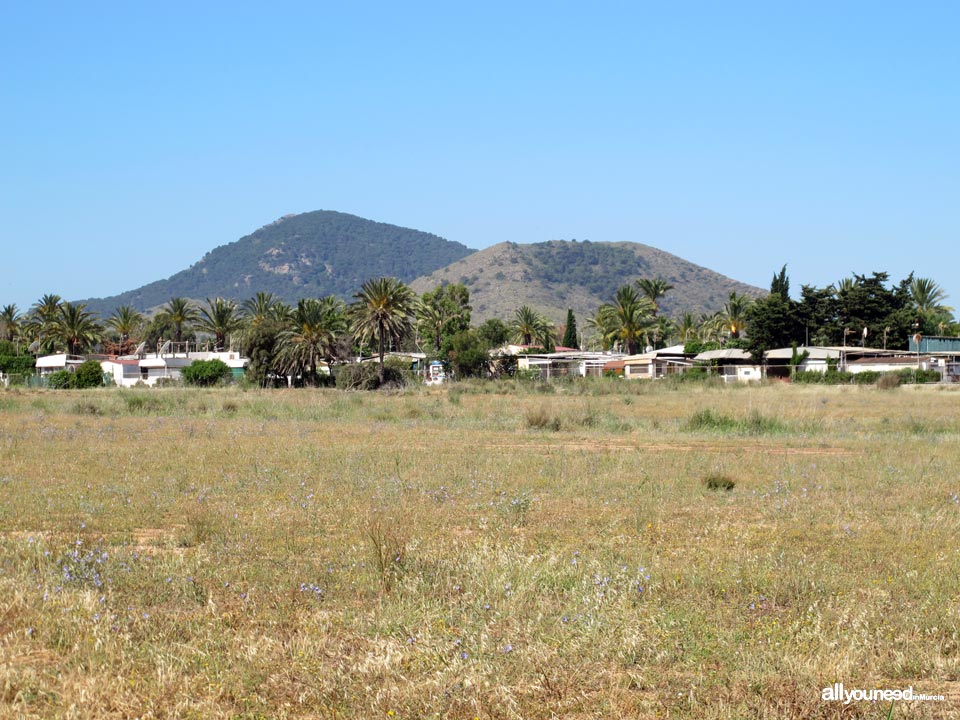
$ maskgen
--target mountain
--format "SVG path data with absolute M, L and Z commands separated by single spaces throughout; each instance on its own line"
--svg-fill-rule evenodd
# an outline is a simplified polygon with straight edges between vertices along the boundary
M 413 290 L 422 292 L 444 283 L 463 283 L 470 291 L 474 323 L 492 317 L 511 318 L 517 306 L 527 304 L 557 323 L 565 322 L 567 309 L 572 308 L 581 323 L 593 316 L 600 304 L 611 301 L 618 286 L 642 278 L 661 278 L 675 286 L 659 303 L 662 315 L 675 316 L 682 312 L 712 313 L 720 309 L 732 291 L 756 297 L 765 294 L 764 290 L 734 280 L 661 250 L 639 243 L 625 242 L 553 241 L 530 244 L 501 243 L 474 253 L 414 281 Z
M 367 278 L 391 275 L 407 282 L 470 255 L 474 251 L 461 244 L 430 234 L 332 211 L 316 211 L 284 217 L 234 242 L 215 248 L 189 268 L 170 277 L 112 297 L 85 300 L 89 309 L 106 317 L 118 306 L 128 304 L 140 310 L 147 310 L 165 303 L 172 297 L 182 296 L 199 300 L 218 297 L 245 300 L 260 291 L 270 292 L 290 303 L 304 297 L 320 297 L 333 294 L 349 300 Z
M 201 302 L 206 298 L 224 297 L 242 301 L 264 290 L 294 304 L 300 298 L 333 294 L 349 301 L 366 279 L 390 275 L 409 283 L 418 294 L 444 283 L 463 282 L 470 290 L 475 322 L 492 317 L 510 318 L 518 306 L 526 303 L 559 324 L 565 320 L 567 308 L 572 308 L 582 322 L 593 315 L 600 304 L 611 300 L 618 286 L 642 278 L 663 278 L 675 286 L 660 303 L 663 314 L 675 315 L 682 311 L 713 313 L 721 307 L 731 291 L 756 296 L 764 291 L 736 281 L 656 248 L 633 242 L 552 241 L 530 244 L 500 243 L 479 252 L 435 235 L 327 210 L 286 216 L 232 243 L 215 248 L 189 268 L 165 279 L 107 298 L 86 300 L 89 309 L 106 317 L 120 305 L 129 304 L 142 311 L 158 307 L 173 297 L 186 297 Z

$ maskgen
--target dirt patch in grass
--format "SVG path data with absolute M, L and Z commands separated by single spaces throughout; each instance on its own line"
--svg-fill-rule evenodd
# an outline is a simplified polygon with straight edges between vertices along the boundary
M 34 667 L 47 667 L 57 664 L 61 659 L 57 653 L 49 650 L 39 650 L 36 651 L 12 657 L 6 660 L 0 659 L 0 666 L 23 667 L 27 666 Z
M 599 452 L 615 451 L 670 452 L 692 453 L 696 452 L 719 453 L 764 453 L 777 455 L 849 456 L 858 454 L 850 449 L 837 447 L 796 447 L 768 446 L 756 444 L 750 445 L 739 443 L 656 443 L 628 444 L 616 442 L 586 442 L 530 443 L 503 442 L 490 443 L 483 446 L 489 450 L 501 449 L 538 451 L 561 450 Z

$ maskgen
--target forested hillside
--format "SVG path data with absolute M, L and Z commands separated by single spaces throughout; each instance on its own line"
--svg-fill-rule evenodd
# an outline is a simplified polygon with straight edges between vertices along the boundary
M 282 218 L 237 241 L 215 248 L 189 268 L 170 277 L 112 297 L 86 300 L 89 309 L 105 316 L 121 305 L 130 305 L 141 311 L 157 306 L 174 297 L 202 298 L 215 297 L 243 300 L 259 292 L 269 292 L 292 304 L 301 297 L 321 297 L 332 294 L 348 299 L 367 278 L 390 275 L 407 282 L 475 252 L 465 246 L 432 234 L 331 211 L 316 211 Z

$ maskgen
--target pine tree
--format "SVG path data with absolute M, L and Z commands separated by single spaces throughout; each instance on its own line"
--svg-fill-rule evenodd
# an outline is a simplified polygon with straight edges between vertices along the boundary
M 579 349 L 578 334 L 575 316 L 572 309 L 568 309 L 565 332 L 560 344 L 564 347 L 576 349 Z

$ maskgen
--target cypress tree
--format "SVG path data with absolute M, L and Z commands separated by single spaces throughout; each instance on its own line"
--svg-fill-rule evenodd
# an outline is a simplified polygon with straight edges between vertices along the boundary
M 565 347 L 579 349 L 577 328 L 576 324 L 576 320 L 572 309 L 568 309 L 566 324 L 566 329 L 564 335 L 560 344 Z

